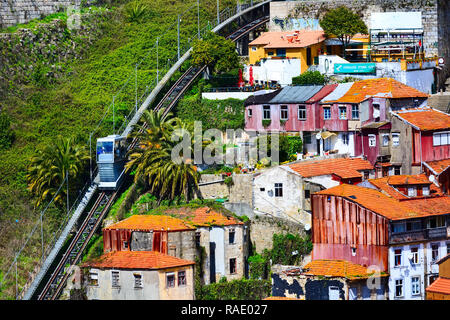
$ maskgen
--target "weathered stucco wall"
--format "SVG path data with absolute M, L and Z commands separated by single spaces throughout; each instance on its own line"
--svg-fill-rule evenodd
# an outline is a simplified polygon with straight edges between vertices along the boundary
M 272 249 L 273 242 L 272 239 L 274 234 L 283 234 L 288 233 L 295 234 L 299 234 L 304 237 L 306 233 L 302 224 L 293 222 L 282 218 L 267 216 L 256 216 L 251 219 L 250 230 L 250 241 L 254 246 L 257 253 L 262 253 L 264 249 Z

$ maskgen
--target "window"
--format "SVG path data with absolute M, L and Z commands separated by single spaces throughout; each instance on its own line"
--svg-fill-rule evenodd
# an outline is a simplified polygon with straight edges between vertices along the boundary
M 389 146 L 389 134 L 382 134 L 382 146 Z
M 380 119 L 380 105 L 378 104 L 373 104 L 373 117 L 375 122 L 378 122 Z
M 368 135 L 369 143 L 369 147 L 375 147 L 376 145 L 376 136 L 374 134 L 370 134 Z
M 369 172 L 370 171 L 364 171 L 364 180 L 368 180 L 370 175 Z
M 408 187 L 408 195 L 409 197 L 413 197 L 417 195 L 417 191 L 416 187 L 412 186 L 414 187 Z
M 344 106 L 340 106 L 339 109 L 339 119 L 345 120 L 346 118 L 347 120 L 347 108 Z
M 447 245 L 447 255 L 450 254 L 450 242 L 447 242 L 446 247 Z
M 123 247 L 124 249 L 128 249 L 128 242 L 127 241 L 123 241 Z
M 429 279 L 429 285 L 431 285 L 438 277 L 438 275 L 432 275 L 434 276 L 430 276 Z
M 392 226 L 392 232 L 394 233 L 398 233 L 405 232 L 405 230 L 406 232 L 405 223 L 401 222 L 403 223 L 393 223 Z
M 276 55 L 280 57 L 285 57 L 286 55 L 286 49 L 284 48 L 279 48 L 281 49 L 276 49 Z
M 325 139 L 324 142 L 324 151 L 328 151 L 332 149 L 332 145 L 331 138 L 327 138 L 329 139 Z
M 255 52 L 256 50 L 257 52 L 257 47 L 251 47 L 251 50 Z
M 178 274 L 178 286 L 185 286 L 187 284 L 186 279 L 186 272 L 184 271 L 179 271 Z
M 201 235 L 201 233 L 200 232 L 196 232 L 195 235 L 195 242 L 197 247 L 200 247 Z
M 406 223 L 406 231 L 411 231 L 420 230 L 422 229 L 422 225 L 421 221 L 410 221 Z
M 275 197 L 282 197 L 283 195 L 283 187 L 282 183 L 275 183 Z
M 235 242 L 235 231 L 234 229 L 230 229 L 229 232 L 229 244 L 234 244 Z
M 399 166 L 395 166 L 394 169 L 394 175 L 401 175 L 401 167 Z
M 359 106 L 357 105 L 352 105 L 352 119 L 359 119 Z
M 428 220 L 428 228 L 430 229 L 444 227 L 446 226 L 445 217 L 443 216 L 436 216 L 438 217 L 433 217 Z
M 299 106 L 298 109 L 298 119 L 301 120 L 306 120 L 306 106 Z
M 305 197 L 306 199 L 310 199 L 310 190 L 305 190 Z
M 265 188 L 260 188 L 260 191 L 263 192 L 265 191 Z
M 232 258 L 229 260 L 230 274 L 235 274 L 236 272 L 236 258 Z
M 432 244 L 431 247 L 431 254 L 432 262 L 437 262 L 439 259 L 439 245 L 437 244 Z
M 431 195 L 430 194 L 430 190 L 429 186 L 423 186 L 422 190 L 422 194 L 425 196 Z
M 331 118 L 331 112 L 330 107 L 323 107 L 324 115 L 324 120 L 332 119 Z
M 433 146 L 437 146 L 446 145 L 450 144 L 450 132 L 443 132 L 439 133 L 434 133 L 433 136 Z
M 348 145 L 349 143 L 349 134 L 347 133 L 342 133 L 342 142 L 344 145 Z
M 394 252 L 394 266 L 401 266 L 401 264 L 402 250 L 400 249 L 395 249 Z
M 133 274 L 134 276 L 134 287 L 137 288 L 141 288 L 143 287 L 142 280 L 142 275 L 140 274 L 135 274 L 137 273 Z
M 418 258 L 419 252 L 418 254 L 418 249 L 417 247 L 413 247 L 412 249 L 411 247 L 411 259 L 410 259 L 412 264 L 418 264 Z
M 252 118 L 252 109 L 250 108 L 246 109 L 249 111 L 247 111 L 249 119 L 251 116 Z
M 400 143 L 399 139 L 400 141 L 400 133 L 392 133 L 392 146 L 399 146 Z
M 419 295 L 420 293 L 420 277 L 412 277 L 411 280 L 411 285 L 412 295 Z
M 281 105 L 280 112 L 280 120 L 287 120 L 288 118 L 288 106 L 284 105 L 282 107 Z
M 273 56 L 274 54 L 274 52 L 273 51 L 269 51 L 268 54 L 268 56 Z
M 94 272 L 90 272 L 89 283 L 92 286 L 98 286 L 98 273 Z
M 395 280 L 395 297 L 402 297 L 403 295 L 403 279 L 397 279 L 399 280 Z
M 167 273 L 166 276 L 166 286 L 167 288 L 174 287 L 175 287 L 175 274 L 173 273 Z
M 111 273 L 112 283 L 112 287 L 118 287 L 120 286 L 119 281 L 119 272 L 117 271 L 112 271 Z
M 312 137 L 311 132 L 304 132 L 303 134 L 304 144 L 311 144 L 312 142 Z
M 270 106 L 263 106 L 263 119 L 266 120 L 270 120 L 271 116 L 270 118 Z

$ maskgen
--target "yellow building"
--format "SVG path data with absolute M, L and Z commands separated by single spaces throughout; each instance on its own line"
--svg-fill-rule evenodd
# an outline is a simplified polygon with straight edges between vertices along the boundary
M 300 59 L 301 63 L 301 67 L 300 74 L 306 71 L 310 65 L 314 64 L 314 58 L 323 53 L 324 47 L 325 35 L 323 31 L 311 31 L 304 30 L 300 31 L 276 32 L 266 32 L 249 44 L 249 61 L 250 65 L 254 65 L 263 59 Z
M 430 286 L 426 288 L 426 300 L 450 300 L 450 254 L 449 254 L 436 263 L 439 265 L 439 276 Z

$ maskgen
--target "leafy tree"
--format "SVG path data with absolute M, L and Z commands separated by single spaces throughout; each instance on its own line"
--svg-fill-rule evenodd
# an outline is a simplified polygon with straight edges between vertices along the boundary
M 278 148 L 273 151 L 278 152 L 278 158 L 280 163 L 289 160 L 290 153 L 291 147 L 288 136 L 284 135 L 278 135 Z M 267 135 L 267 138 L 259 137 L 257 140 L 257 146 L 258 152 L 264 152 L 268 157 L 272 157 L 272 135 Z M 267 139 L 266 141 L 263 139 Z
M 80 175 L 89 157 L 87 150 L 83 147 L 76 144 L 73 138 L 65 138 L 58 136 L 54 143 L 45 146 L 44 149 L 38 151 L 36 155 L 31 158 L 26 177 L 28 181 L 28 189 L 37 196 L 35 207 L 37 207 L 45 201 L 50 200 L 56 193 L 60 186 L 66 178 L 67 173 L 69 177 L 69 181 L 76 181 Z M 66 198 L 66 188 L 62 188 L 55 198 L 55 203 L 63 205 Z
M 11 146 L 14 139 L 14 133 L 11 128 L 9 116 L 4 112 L 0 112 L 0 150 L 5 149 L 7 149 Z
M 178 195 L 182 194 L 187 201 L 190 197 L 192 192 L 198 188 L 199 173 L 193 164 L 192 155 L 192 147 L 194 142 L 191 133 L 187 152 L 191 152 L 190 156 L 184 154 L 180 155 L 181 158 L 179 162 L 172 158 L 172 152 L 178 145 L 180 140 L 171 138 L 193 132 L 189 127 L 179 119 L 173 117 L 171 113 L 164 115 L 164 109 L 157 112 L 151 110 L 144 113 L 144 118 L 148 125 L 148 129 L 142 126 L 136 130 L 140 141 L 134 149 L 130 151 L 129 157 L 129 161 L 126 165 L 127 170 L 135 170 L 135 182 L 142 181 L 147 183 L 151 193 L 158 197 L 159 200 L 167 199 L 172 200 Z
M 203 39 L 195 40 L 192 53 L 192 62 L 196 65 L 207 65 L 211 67 L 215 73 L 228 72 L 239 67 L 239 57 L 236 51 L 234 42 L 218 35 L 210 31 Z
M 341 6 L 326 13 L 322 20 L 320 20 L 320 25 L 326 34 L 335 36 L 343 43 L 344 47 L 344 59 L 346 55 L 345 50 L 352 37 L 357 33 L 366 34 L 368 33 L 368 29 L 366 25 L 359 15 L 354 13 L 349 9 L 347 7 Z
M 299 76 L 295 77 L 292 78 L 292 84 L 295 85 L 324 85 L 326 82 L 326 77 L 318 71 L 306 71 Z

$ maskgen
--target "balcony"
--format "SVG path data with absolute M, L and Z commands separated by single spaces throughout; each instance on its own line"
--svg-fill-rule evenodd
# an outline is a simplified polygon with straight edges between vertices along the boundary
M 447 238 L 447 227 L 438 227 L 440 228 L 427 229 L 427 235 L 429 239 L 438 239 Z
M 389 239 L 389 243 L 392 244 L 405 243 L 419 241 L 426 240 L 427 238 L 427 230 L 419 230 L 415 231 L 412 231 L 396 233 L 391 233 Z

